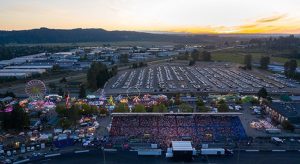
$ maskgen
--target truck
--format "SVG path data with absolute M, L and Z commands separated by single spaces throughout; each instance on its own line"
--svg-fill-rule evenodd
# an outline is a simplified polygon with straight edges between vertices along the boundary
M 277 145 L 283 144 L 284 143 L 283 140 L 277 137 L 271 137 L 271 142 L 272 142 Z
M 270 134 L 280 134 L 281 132 L 281 130 L 276 128 L 271 128 L 273 129 L 266 129 L 266 132 Z
M 139 149 L 138 151 L 138 155 L 141 156 L 160 156 L 162 154 L 162 150 L 160 149 Z
M 233 153 L 233 151 L 228 149 L 220 148 L 202 148 L 200 152 L 201 155 L 232 155 Z

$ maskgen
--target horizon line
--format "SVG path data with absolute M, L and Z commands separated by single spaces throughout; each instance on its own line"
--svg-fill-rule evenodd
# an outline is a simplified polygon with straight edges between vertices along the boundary
M 284 36 L 293 35 L 300 35 L 300 33 L 267 33 L 263 32 L 259 33 L 229 33 L 231 32 L 227 33 L 210 32 L 204 33 L 206 32 L 200 33 L 186 32 L 182 32 L 163 30 L 108 30 L 103 28 L 97 27 L 84 28 L 80 27 L 76 28 L 58 28 L 40 27 L 36 27 L 38 28 L 19 29 L 14 29 L 8 30 L 4 29 L 0 29 L 0 31 L 12 32 L 15 31 L 23 31 L 38 30 L 42 29 L 55 30 L 77 30 L 75 29 L 89 30 L 93 29 L 98 30 L 104 30 L 110 32 L 118 31 L 137 32 L 153 34 L 157 34 L 176 35 L 286 35 Z

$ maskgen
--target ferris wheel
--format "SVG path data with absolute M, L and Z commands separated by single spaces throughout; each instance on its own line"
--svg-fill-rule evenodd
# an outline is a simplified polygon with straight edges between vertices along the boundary
M 31 98 L 42 98 L 46 93 L 46 85 L 40 80 L 32 80 L 28 82 L 25 87 L 25 93 Z

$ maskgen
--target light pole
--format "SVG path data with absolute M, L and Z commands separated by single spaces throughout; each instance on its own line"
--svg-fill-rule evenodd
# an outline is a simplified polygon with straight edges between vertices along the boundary
M 240 142 L 239 144 L 240 140 L 237 144 L 238 148 L 238 155 L 237 160 L 237 164 L 239 164 L 240 152 Z
M 104 147 L 101 147 L 103 155 L 103 160 L 104 164 L 106 164 L 105 154 Z

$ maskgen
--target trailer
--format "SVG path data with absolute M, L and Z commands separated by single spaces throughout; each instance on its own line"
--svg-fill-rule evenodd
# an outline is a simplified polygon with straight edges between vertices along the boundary
M 139 149 L 138 151 L 138 155 L 141 156 L 161 156 L 162 152 L 162 150 L 160 149 Z
M 226 149 L 222 148 L 202 148 L 201 151 L 201 155 L 229 155 L 233 154 L 233 151 L 231 150 Z
M 270 134 L 280 134 L 281 132 L 281 130 L 276 128 L 272 128 L 274 129 L 266 129 L 266 132 Z

